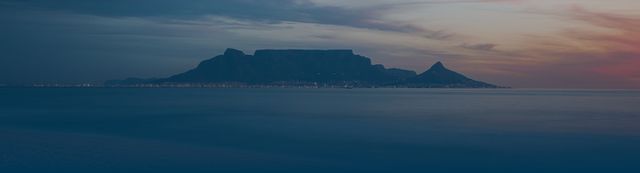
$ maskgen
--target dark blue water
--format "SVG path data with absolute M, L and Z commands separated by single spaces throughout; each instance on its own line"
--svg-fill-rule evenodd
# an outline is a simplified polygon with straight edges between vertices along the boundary
M 25 172 L 304 172 L 421 172 L 444 173 L 456 172 L 495 173 L 501 172 L 538 173 L 598 172 L 629 173 L 640 173 L 640 92 L 618 90 L 472 90 L 404 89 L 124 89 L 0 89 L 0 173 Z

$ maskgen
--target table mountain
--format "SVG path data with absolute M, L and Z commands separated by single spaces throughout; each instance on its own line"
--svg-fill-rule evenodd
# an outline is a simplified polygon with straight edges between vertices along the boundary
M 252 55 L 248 55 L 239 50 L 233 49 L 227 49 L 224 54 L 202 62 L 194 69 L 165 79 L 157 80 L 158 83 L 209 83 L 232 82 L 240 82 L 250 84 L 268 84 L 278 82 L 304 82 L 330 84 L 351 83 L 357 83 L 371 85 L 377 85 L 392 82 L 400 82 L 417 74 L 412 71 L 397 69 L 388 69 L 381 65 L 372 65 L 370 59 L 366 57 L 354 54 L 352 50 L 258 50 Z
M 223 54 L 202 62 L 194 69 L 167 78 L 155 79 L 145 79 L 131 78 L 123 80 L 108 81 L 105 85 L 110 86 L 132 86 L 136 85 L 153 86 L 173 86 L 185 84 L 199 84 L 197 86 L 204 84 L 231 84 L 243 86 L 263 85 L 318 86 L 341 86 L 366 87 L 400 87 L 423 88 L 497 88 L 497 86 L 467 78 L 463 75 L 448 69 L 440 62 L 436 63 L 427 71 L 419 75 L 412 71 L 400 69 L 386 68 L 382 65 L 373 65 L 369 58 L 354 54 L 352 50 L 257 50 L 253 55 L 249 55 L 239 50 L 233 49 L 227 49 Z

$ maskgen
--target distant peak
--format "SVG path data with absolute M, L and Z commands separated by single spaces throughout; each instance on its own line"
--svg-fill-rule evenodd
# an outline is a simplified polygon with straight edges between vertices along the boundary
M 433 65 L 432 66 L 430 69 L 431 70 L 437 70 L 446 69 L 443 63 L 442 62 L 438 62 Z
M 243 56 L 245 55 L 243 51 L 231 48 L 227 48 L 229 49 L 226 49 L 224 55 L 227 56 Z

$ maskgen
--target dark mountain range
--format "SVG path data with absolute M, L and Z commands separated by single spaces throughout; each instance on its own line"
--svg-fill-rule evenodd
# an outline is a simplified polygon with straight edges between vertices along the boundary
M 224 54 L 203 62 L 196 68 L 187 72 L 156 81 L 159 83 L 209 83 L 232 82 L 240 82 L 250 84 L 267 84 L 281 82 L 301 82 L 331 84 L 356 83 L 371 85 L 379 85 L 393 81 L 398 82 L 416 75 L 413 71 L 394 69 L 387 69 L 382 65 L 372 65 L 370 59 L 362 56 L 353 54 L 351 50 L 257 50 L 254 55 L 246 55 L 241 51 L 233 49 L 227 49 Z
M 448 87 L 461 88 L 496 88 L 497 86 L 473 80 L 447 69 L 439 62 L 423 74 L 418 75 L 412 71 L 400 69 L 389 69 L 381 65 L 373 65 L 369 58 L 354 54 L 352 50 L 258 50 L 252 55 L 248 55 L 237 49 L 227 49 L 224 54 L 202 62 L 194 69 L 167 78 L 157 79 L 145 79 L 131 78 L 123 80 L 108 81 L 104 85 L 111 86 L 156 85 L 164 85 L 168 86 L 186 84 L 223 84 L 230 83 L 242 85 L 256 85 L 329 86 L 380 87 L 403 87 L 436 88 Z

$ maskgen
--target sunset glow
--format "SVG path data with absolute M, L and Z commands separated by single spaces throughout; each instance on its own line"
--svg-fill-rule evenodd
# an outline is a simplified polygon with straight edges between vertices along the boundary
M 354 49 L 356 53 L 372 58 L 374 62 L 391 67 L 407 68 L 421 72 L 436 61 L 443 61 L 467 74 L 498 84 L 528 88 L 640 88 L 640 18 L 640 1 L 634 0 L 382 0 L 363 1 L 329 0 L 217 1 L 195 0 L 187 5 L 177 1 L 88 1 L 63 0 L 59 1 L 32 0 L 28 1 L 0 0 L 1 38 L 4 55 L 0 59 L 0 81 L 10 83 L 51 82 L 62 81 L 69 82 L 96 81 L 134 76 L 149 77 L 161 77 L 188 69 L 200 61 L 221 53 L 226 48 L 231 47 L 249 51 L 268 48 L 341 49 Z M 154 4 L 154 8 L 144 8 L 149 4 Z M 21 76 L 10 75 L 17 73 L 25 74 Z

